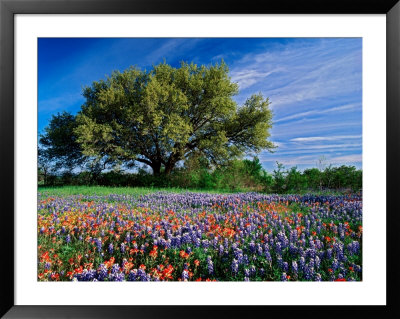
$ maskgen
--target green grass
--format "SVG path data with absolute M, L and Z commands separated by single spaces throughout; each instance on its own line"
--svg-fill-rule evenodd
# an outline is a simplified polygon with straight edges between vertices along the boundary
M 235 191 L 223 189 L 209 189 L 211 190 L 203 189 L 168 188 L 146 187 L 118 187 L 96 186 L 58 186 L 52 187 L 38 186 L 38 192 L 51 196 L 85 195 L 96 195 L 101 196 L 113 194 L 138 196 L 152 193 L 162 191 L 177 193 L 195 192 L 198 193 L 227 194 L 231 194 L 241 192 L 247 192 L 250 190 L 237 190 Z M 301 190 L 296 192 L 289 192 L 292 194 L 302 195 L 311 193 L 315 195 L 344 195 L 343 192 L 331 190 L 326 191 L 317 191 Z
M 111 194 L 128 195 L 138 196 L 152 193 L 160 191 L 164 191 L 178 193 L 194 192 L 213 193 L 217 194 L 218 193 L 235 193 L 231 191 L 221 190 L 198 190 L 178 188 L 162 188 L 140 187 L 116 187 L 94 186 L 71 186 L 49 187 L 40 187 L 39 185 L 38 190 L 39 193 L 44 193 L 48 195 L 58 196 L 79 195 L 107 195 Z

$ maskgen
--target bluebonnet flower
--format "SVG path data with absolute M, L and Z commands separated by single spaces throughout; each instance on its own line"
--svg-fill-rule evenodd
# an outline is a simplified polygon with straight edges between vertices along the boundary
M 234 274 L 236 274 L 238 271 L 239 265 L 237 260 L 235 259 L 234 258 L 231 265 L 231 269 Z
M 103 281 L 106 277 L 107 279 L 108 272 L 106 266 L 104 264 L 100 264 L 100 265 L 97 271 L 97 278 L 99 281 Z
M 254 241 L 251 241 L 249 244 L 249 249 L 251 253 L 255 253 L 256 249 Z
M 65 240 L 68 245 L 71 241 L 71 238 L 69 234 L 68 234 L 65 239 Z
M 148 281 L 147 275 L 144 269 L 140 268 L 137 271 L 137 276 L 140 281 Z
M 209 241 L 206 239 L 204 240 L 202 240 L 202 247 L 204 248 L 208 248 L 210 245 Z
M 211 259 L 211 256 L 208 256 L 207 259 L 207 266 L 209 274 L 212 274 L 214 272 L 213 263 Z
M 182 280 L 184 281 L 188 281 L 189 277 L 189 274 L 188 270 L 183 270 L 182 275 Z
M 224 241 L 224 249 L 227 250 L 228 250 L 229 246 L 229 243 L 228 238 L 225 238 Z
M 113 245 L 111 242 L 108 247 L 108 250 L 109 254 L 113 254 Z
M 282 247 L 280 242 L 277 242 L 275 247 L 276 253 L 280 255 L 282 252 Z
M 289 246 L 289 253 L 293 256 L 295 256 L 297 254 L 298 250 L 296 246 L 292 243 L 290 243 Z
M 110 276 L 112 281 L 117 281 L 121 282 L 125 280 L 125 276 L 123 272 L 118 272 Z
M 256 274 L 256 267 L 253 265 L 251 265 L 250 268 L 250 275 L 253 276 Z
M 263 254 L 263 250 L 262 246 L 258 243 L 257 244 L 256 251 L 257 249 L 257 255 L 261 256 Z
M 265 259 L 266 257 L 267 262 L 271 263 L 272 262 L 272 258 L 269 251 L 267 249 L 264 254 L 265 254 Z
M 326 251 L 326 257 L 329 261 L 332 257 L 332 249 L 330 248 L 329 247 Z
M 116 264 L 113 264 L 111 270 L 111 274 L 115 274 L 119 272 L 120 270 L 120 268 L 118 263 L 114 263 Z
M 315 258 L 315 266 L 317 270 L 320 268 L 320 259 L 317 255 Z
M 306 256 L 308 256 L 310 258 L 315 258 L 316 254 L 316 250 L 313 248 L 309 248 L 307 249 L 306 250 Z
M 131 270 L 129 274 L 127 279 L 129 280 L 127 281 L 136 281 L 138 277 L 137 276 L 137 269 L 133 269 L 135 270 Z
M 317 281 L 322 281 L 322 278 L 320 274 L 318 273 L 316 273 L 315 276 L 314 280 Z
M 339 264 L 337 259 L 334 259 L 332 263 L 332 268 L 334 271 L 338 269 L 339 268 Z
M 300 257 L 299 262 L 300 270 L 304 271 L 305 263 L 305 259 L 304 257 Z
M 95 238 L 95 242 L 98 252 L 101 252 L 102 248 L 102 245 L 101 238 L 97 238 L 96 240 Z
M 292 270 L 295 275 L 297 275 L 298 271 L 298 266 L 296 261 L 292 261 Z
M 218 247 L 218 237 L 215 237 L 213 240 L 213 244 L 212 244 L 214 249 L 217 249 Z
M 307 264 L 304 268 L 304 278 L 307 280 L 311 280 L 314 274 L 314 269 L 313 267 L 309 267 Z

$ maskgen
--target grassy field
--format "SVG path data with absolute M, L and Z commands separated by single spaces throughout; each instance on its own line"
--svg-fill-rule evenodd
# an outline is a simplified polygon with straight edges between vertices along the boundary
M 49 187 L 39 186 L 38 191 L 41 195 L 54 196 L 63 196 L 76 195 L 91 196 L 89 195 L 98 196 L 104 196 L 112 194 L 115 195 L 125 195 L 138 196 L 162 191 L 163 192 L 182 194 L 185 193 L 197 193 L 220 194 L 233 194 L 249 192 L 245 190 L 239 190 L 235 191 L 223 189 L 214 190 L 200 189 L 170 188 L 142 187 L 118 187 L 96 186 L 67 186 Z M 337 196 L 348 195 L 352 192 L 346 191 L 333 190 L 313 191 L 302 190 L 295 193 L 297 195 L 302 195 L 311 194 L 317 196 Z
M 155 192 L 164 191 L 174 193 L 184 193 L 188 192 L 203 193 L 209 193 L 216 194 L 225 193 L 223 194 L 235 193 L 235 192 L 224 190 L 198 190 L 178 188 L 160 188 L 138 187 L 115 187 L 93 186 L 63 186 L 61 187 L 38 187 L 38 192 L 45 194 L 62 196 L 75 195 L 95 195 L 102 196 L 111 194 L 124 195 L 138 195 L 150 194 Z

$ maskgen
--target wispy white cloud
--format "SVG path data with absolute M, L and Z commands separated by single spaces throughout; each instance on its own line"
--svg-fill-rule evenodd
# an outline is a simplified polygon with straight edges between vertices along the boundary
M 256 83 L 258 83 L 266 78 L 270 75 L 274 73 L 279 71 L 279 69 L 277 69 L 269 71 L 263 71 L 252 69 L 254 70 L 238 70 L 231 72 L 231 77 L 232 81 L 238 83 L 240 89 L 244 89 L 249 87 Z
M 303 147 L 289 146 L 283 149 L 279 148 L 276 151 L 273 155 L 276 156 L 299 154 L 323 152 L 340 152 L 352 150 L 361 150 L 362 144 L 358 143 L 353 144 L 341 144 L 319 145 L 314 145 L 307 147 Z M 272 156 L 269 154 L 264 155 L 267 157 Z
M 343 40 L 331 41 L 317 40 L 306 44 L 299 42 L 285 46 L 280 49 L 271 49 L 263 53 L 246 55 L 232 70 L 232 74 L 255 74 L 254 81 L 243 81 L 239 83 L 241 90 L 254 86 L 257 90 L 261 88 L 264 94 L 270 97 L 274 107 L 323 98 L 333 95 L 340 95 L 361 91 L 361 49 L 359 43 L 353 43 L 347 42 L 347 48 Z M 260 83 L 257 79 L 257 74 L 268 74 L 269 72 L 276 73 L 270 83 L 266 82 Z
M 362 161 L 362 155 L 360 154 L 352 154 L 350 155 L 334 157 L 327 160 L 333 164 L 340 164 L 361 163 Z
M 273 132 L 272 137 L 279 140 L 288 140 L 299 137 L 299 134 L 315 135 L 318 134 L 322 135 L 323 134 L 326 136 L 351 131 L 355 133 L 359 133 L 361 126 L 361 121 L 349 121 L 345 120 L 339 121 L 332 121 L 332 123 L 325 123 L 322 121 L 306 120 L 308 119 L 299 121 L 294 124 L 290 123 L 281 124 L 273 127 Z
M 285 143 L 274 141 L 272 141 L 274 145 L 276 145 L 278 148 L 279 149 L 285 148 Z
M 77 103 L 81 101 L 83 104 L 84 100 L 82 96 L 83 95 L 76 93 L 78 94 L 64 94 L 63 96 L 53 97 L 48 99 L 40 100 L 38 104 L 38 106 L 39 112 L 43 112 L 47 113 L 60 111 L 67 110 L 71 107 L 72 107 Z
M 333 113 L 351 110 L 357 109 L 361 109 L 361 105 L 358 103 L 351 103 L 353 104 L 348 104 L 327 109 L 314 109 L 309 111 L 297 113 L 291 114 L 293 115 L 286 116 L 274 121 L 275 123 L 302 118 L 306 118 L 312 116 L 325 114 L 329 113 Z
M 280 159 L 277 161 L 286 166 L 295 166 L 299 165 L 316 166 L 319 160 L 320 155 L 316 154 L 317 155 L 308 155 L 289 157 L 285 157 Z M 341 156 L 325 157 L 327 165 L 347 165 L 362 164 L 362 154 L 352 154 L 350 155 Z M 275 163 L 277 160 L 272 158 L 270 159 L 262 159 L 262 163 Z
M 325 141 L 330 141 L 348 139 L 357 139 L 362 138 L 362 135 L 344 135 L 340 136 L 326 136 L 306 137 L 302 137 L 290 139 L 290 141 L 295 142 L 306 142 Z
M 196 46 L 203 39 L 199 38 L 193 39 L 189 39 L 173 38 L 175 39 L 170 39 L 146 57 L 146 60 L 152 63 L 161 59 L 166 58 L 172 55 L 176 55 L 177 51 L 178 52 L 182 53 L 190 50 Z M 186 61 L 189 62 L 191 61 Z

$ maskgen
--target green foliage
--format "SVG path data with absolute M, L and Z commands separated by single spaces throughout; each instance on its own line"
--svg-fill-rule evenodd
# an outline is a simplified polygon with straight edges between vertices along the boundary
M 277 167 L 273 172 L 273 180 L 274 178 L 273 191 L 276 193 L 282 193 L 286 192 L 287 188 L 286 181 L 286 176 L 287 172 L 284 171 L 284 167 L 282 163 L 277 162 Z
M 99 185 L 107 187 L 139 187 L 189 189 L 230 192 L 251 191 L 270 193 L 306 193 L 335 194 L 350 191 L 357 192 L 362 190 L 362 171 L 357 169 L 353 166 L 327 167 L 322 172 L 315 168 L 299 171 L 296 166 L 286 170 L 282 163 L 278 163 L 272 175 L 263 169 L 257 157 L 252 160 L 233 160 L 223 166 L 213 167 L 205 157 L 193 157 L 168 176 L 158 175 L 153 175 L 142 169 L 135 173 L 129 173 L 115 169 L 95 176 L 91 172 L 85 171 L 75 175 L 67 172 L 61 175 L 48 174 L 46 184 L 41 181 L 39 185 L 55 186 L 70 185 Z
M 303 189 L 307 189 L 307 183 L 306 176 L 301 173 L 297 168 L 296 166 L 291 168 L 291 169 L 287 171 L 286 180 L 287 189 L 296 191 L 297 192 Z
M 182 63 L 179 69 L 164 63 L 155 66 L 148 72 L 133 67 L 122 72 L 114 72 L 107 79 L 95 82 L 84 90 L 85 103 L 77 116 L 77 126 L 74 131 L 85 155 L 111 163 L 119 161 L 132 165 L 137 161 L 150 166 L 156 176 L 162 172 L 168 175 L 179 161 L 187 159 L 196 153 L 206 158 L 216 166 L 249 152 L 258 152 L 264 149 L 272 150 L 275 146 L 268 139 L 269 131 L 272 126 L 272 113 L 269 107 L 269 100 L 259 95 L 253 95 L 240 108 L 232 98 L 238 91 L 238 86 L 229 79 L 227 64 L 223 63 L 210 66 Z
M 41 146 L 38 151 L 39 167 L 43 172 L 48 170 L 49 166 L 54 166 L 54 168 L 66 168 L 67 170 L 71 170 L 84 162 L 84 158 L 82 153 L 80 144 L 77 141 L 78 138 L 75 132 L 77 126 L 76 117 L 68 112 L 63 112 L 52 116 L 49 124 L 45 129 L 45 133 L 40 136 L 39 141 Z
M 310 168 L 312 169 L 308 169 L 304 170 L 303 174 L 307 182 L 307 185 L 309 188 L 316 189 L 314 190 L 319 189 L 319 191 L 322 187 L 322 177 L 323 173 L 318 169 L 316 168 Z

